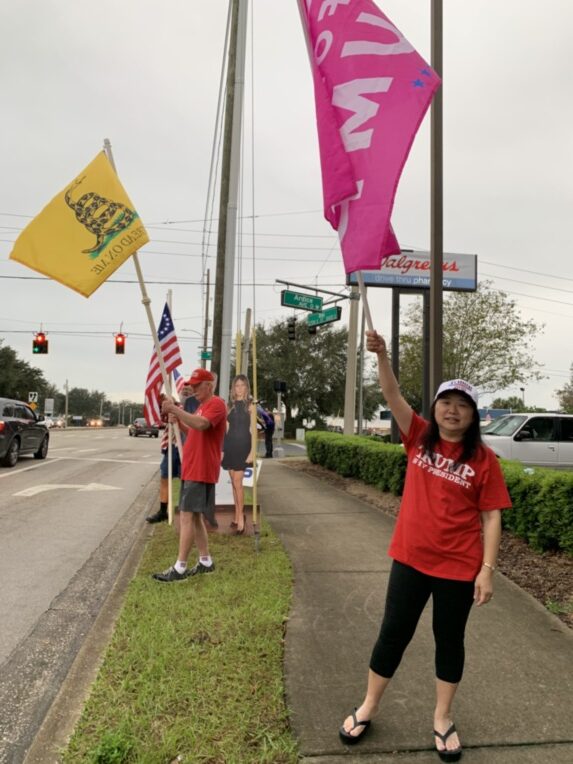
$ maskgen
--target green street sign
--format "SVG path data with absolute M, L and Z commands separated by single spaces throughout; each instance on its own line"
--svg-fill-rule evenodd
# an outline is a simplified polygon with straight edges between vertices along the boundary
M 307 326 L 316 326 L 340 320 L 342 311 L 341 306 L 334 306 L 321 312 L 310 314 L 307 318 Z
M 323 304 L 323 298 L 321 297 L 302 293 L 298 293 L 287 290 L 281 290 L 281 304 L 284 306 L 296 308 L 311 311 L 321 311 Z
M 201 351 L 201 352 L 200 356 L 201 360 L 211 360 L 212 358 L 212 352 L 210 351 Z

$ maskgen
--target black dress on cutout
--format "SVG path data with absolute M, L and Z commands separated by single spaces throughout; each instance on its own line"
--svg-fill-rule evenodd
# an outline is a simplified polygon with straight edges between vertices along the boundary
M 251 419 L 247 401 L 237 400 L 227 415 L 228 429 L 225 435 L 223 447 L 224 454 L 221 466 L 227 470 L 231 470 L 244 471 L 247 466 L 246 459 L 251 450 Z

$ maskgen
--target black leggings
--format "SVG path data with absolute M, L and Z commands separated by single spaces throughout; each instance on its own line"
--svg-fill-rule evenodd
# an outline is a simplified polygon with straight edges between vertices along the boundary
M 433 630 L 435 641 L 435 667 L 437 679 L 456 684 L 462 678 L 464 662 L 464 637 L 465 627 L 473 601 L 474 583 L 433 577 L 420 572 L 395 560 L 392 565 L 388 586 L 385 611 L 378 639 L 374 647 L 370 664 L 371 670 L 382 677 L 391 678 L 397 669 L 407 646 L 411 640 L 422 612 L 431 594 L 433 598 Z

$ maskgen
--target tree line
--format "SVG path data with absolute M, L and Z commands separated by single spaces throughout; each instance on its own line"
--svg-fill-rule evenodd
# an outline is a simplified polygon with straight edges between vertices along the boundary
M 481 282 L 476 292 L 452 292 L 444 294 L 443 311 L 443 379 L 464 378 L 476 385 L 481 393 L 490 393 L 543 378 L 543 369 L 533 358 L 533 342 L 542 331 L 543 326 L 522 318 L 515 302 L 503 291 L 494 290 L 490 281 Z M 343 415 L 346 373 L 347 329 L 331 324 L 320 327 L 315 335 L 308 334 L 306 323 L 299 312 L 295 340 L 288 339 L 286 318 L 256 326 L 258 377 L 258 396 L 273 406 L 277 399 L 273 381 L 280 380 L 286 382 L 287 392 L 285 397 L 287 431 L 292 432 L 305 421 L 314 421 L 317 427 L 324 426 L 325 416 Z M 400 384 L 404 396 L 417 412 L 422 409 L 423 319 L 421 300 L 410 306 L 401 320 L 400 345 Z M 379 390 L 373 356 L 367 353 L 364 362 L 364 418 L 369 419 L 383 399 Z M 573 413 L 573 364 L 571 365 L 571 382 L 555 392 L 560 410 Z M 518 396 L 493 400 L 492 407 L 525 410 L 523 402 Z M 527 411 L 538 410 L 533 406 L 527 406 Z
M 28 401 L 28 393 L 33 391 L 38 393 L 38 412 L 43 413 L 45 409 L 45 399 L 54 399 L 54 416 L 63 416 L 65 412 L 65 393 L 47 380 L 41 370 L 18 357 L 17 353 L 0 339 L 0 396 L 24 401 Z M 68 412 L 70 416 L 78 416 L 86 419 L 104 416 L 110 424 L 129 423 L 127 417 L 131 413 L 131 421 L 135 418 L 143 415 L 143 404 L 131 401 L 122 401 L 118 404 L 109 401 L 104 392 L 73 387 L 68 390 Z
M 475 384 L 482 393 L 491 393 L 543 378 L 543 370 L 533 357 L 533 342 L 544 327 L 522 318 L 515 303 L 506 293 L 493 289 L 490 282 L 482 282 L 475 293 L 454 292 L 445 294 L 443 312 L 443 379 L 464 378 Z M 303 316 L 299 313 L 295 341 L 288 339 L 286 318 L 256 325 L 258 398 L 273 408 L 277 402 L 276 381 L 285 381 L 286 428 L 288 434 L 307 423 L 324 429 L 327 416 L 342 416 L 344 410 L 348 333 L 347 328 L 330 324 L 319 327 L 316 334 L 309 334 Z M 18 358 L 16 352 L 0 341 L 0 395 L 27 401 L 28 391 L 38 391 L 41 412 L 45 398 L 54 398 L 56 414 L 63 414 L 65 394 L 45 379 L 41 370 Z M 405 397 L 415 410 L 420 411 L 422 400 L 422 308 L 419 301 L 409 307 L 401 321 L 400 346 L 400 384 Z M 87 417 L 107 416 L 116 424 L 122 410 L 124 424 L 130 408 L 131 420 L 142 415 L 143 404 L 131 401 L 112 404 L 102 391 L 73 388 L 68 393 L 68 410 L 71 415 Z M 383 401 L 377 381 L 374 358 L 368 353 L 363 360 L 363 418 L 369 420 Z M 560 410 L 573 414 L 573 363 L 570 381 L 555 393 Z M 492 408 L 510 408 L 516 411 L 524 408 L 523 401 L 517 396 L 493 400 Z M 526 410 L 537 410 L 533 405 Z

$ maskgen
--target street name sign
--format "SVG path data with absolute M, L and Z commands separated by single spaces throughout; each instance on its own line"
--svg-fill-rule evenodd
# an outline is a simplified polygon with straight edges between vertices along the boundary
M 340 320 L 342 311 L 341 306 L 334 306 L 318 313 L 313 313 L 307 316 L 307 326 L 313 326 L 321 325 Z
M 295 292 L 287 290 L 281 290 L 281 304 L 284 306 L 296 308 L 311 311 L 321 311 L 323 306 L 323 298 L 318 296 Z

